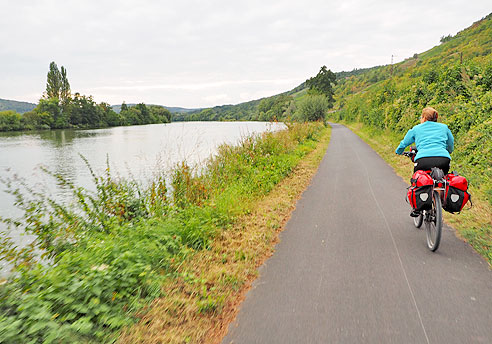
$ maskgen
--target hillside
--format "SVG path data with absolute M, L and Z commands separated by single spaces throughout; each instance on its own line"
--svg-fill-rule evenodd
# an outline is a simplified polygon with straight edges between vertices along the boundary
M 397 133 L 403 133 L 418 122 L 422 108 L 426 106 L 434 106 L 440 113 L 440 121 L 448 125 L 456 139 L 453 160 L 454 167 L 470 176 L 474 184 L 482 187 L 488 198 L 492 203 L 492 170 L 490 159 L 492 152 L 492 13 L 454 36 L 443 37 L 442 44 L 393 66 L 383 66 L 358 75 L 347 76 L 339 82 L 336 90 L 337 106 L 342 110 L 337 113 L 337 118 L 352 121 L 358 121 L 376 128 L 390 130 Z
M 161 105 L 151 104 L 147 104 L 145 105 L 152 106 L 158 106 L 163 107 L 168 110 L 172 113 L 187 113 L 200 111 L 202 109 L 191 109 L 179 107 L 170 107 Z M 112 105 L 111 107 L 115 112 L 119 114 L 121 110 L 121 105 Z M 128 104 L 126 105 L 130 107 L 138 104 L 131 103 L 133 104 Z
M 392 66 L 383 66 L 341 79 L 336 90 L 336 107 L 341 110 L 331 114 L 334 120 L 343 120 L 357 132 L 407 180 L 411 164 L 405 159 L 395 156 L 394 150 L 408 129 L 419 123 L 419 117 L 424 107 L 431 106 L 439 111 L 439 122 L 447 124 L 455 138 L 454 151 L 451 155 L 451 170 L 455 170 L 468 179 L 473 202 L 473 207 L 456 215 L 445 214 L 446 221 L 454 226 L 460 236 L 464 238 L 481 254 L 492 263 L 492 70 L 492 14 L 491 14 L 453 36 L 446 36 L 441 39 L 441 44 L 423 53 L 414 56 Z
M 3 111 L 12 110 L 22 114 L 23 113 L 33 110 L 36 106 L 36 104 L 26 102 L 10 100 L 2 99 L 0 99 L 0 111 Z
M 222 105 L 211 108 L 191 110 L 186 112 L 180 111 L 180 113 L 173 114 L 173 121 L 209 121 L 232 120 L 255 120 L 255 115 L 259 104 L 261 100 L 254 100 L 252 101 L 246 102 L 235 105 Z

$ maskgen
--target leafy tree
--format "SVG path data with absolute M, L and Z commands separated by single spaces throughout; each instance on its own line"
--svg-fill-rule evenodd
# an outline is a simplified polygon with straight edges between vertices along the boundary
M 150 110 L 152 123 L 170 123 L 171 121 L 171 114 L 169 110 L 161 106 L 153 105 L 147 107 Z
M 329 103 L 332 104 L 334 100 L 333 98 L 334 92 L 333 88 L 337 83 L 335 74 L 325 66 L 322 66 L 320 70 L 316 76 L 306 80 L 306 84 L 309 88 L 312 93 L 325 95 Z
M 448 36 L 443 36 L 440 38 L 440 42 L 443 43 L 450 41 L 453 37 L 452 35 L 446 35 Z
M 277 96 L 262 99 L 258 106 L 258 119 L 262 121 L 266 121 L 279 120 L 285 117 L 285 113 L 293 99 L 291 95 L 282 94 Z
M 78 93 L 75 93 L 74 98 L 70 104 L 70 124 L 78 126 L 87 127 L 97 127 L 106 126 L 106 123 L 102 120 L 104 111 L 97 107 L 96 103 L 93 100 L 92 96 L 87 97 Z
M 60 99 L 62 103 L 62 104 L 66 104 L 70 101 L 71 97 L 71 93 L 69 81 L 68 81 L 66 69 L 62 66 L 61 68 L 61 72 L 60 77 L 61 75 L 60 86 Z
M 134 106 L 130 106 L 127 110 L 119 112 L 122 117 L 124 122 L 124 125 L 135 125 L 142 124 L 141 120 L 141 116 L 140 111 Z
M 121 106 L 120 112 L 127 111 L 128 109 L 128 108 L 127 104 L 123 101 L 122 105 Z
M 138 124 L 148 124 L 152 123 L 151 118 L 151 114 L 149 110 L 145 104 L 144 103 L 140 103 L 135 106 L 139 113 L 139 119 L 140 119 Z
M 7 131 L 20 130 L 22 129 L 21 120 L 21 115 L 16 112 L 12 110 L 7 110 L 9 111 L 4 111 L 0 112 L 0 130 L 3 131 Z
M 55 98 L 59 99 L 62 81 L 60 80 L 62 79 L 61 74 L 56 63 L 55 62 L 51 62 L 50 64 L 49 71 L 47 75 L 46 94 L 46 98 L 48 99 Z
M 36 111 L 30 111 L 23 114 L 21 121 L 24 129 L 32 130 L 35 129 L 50 129 L 53 125 L 53 116 L 47 112 L 43 112 L 39 113 Z
M 330 105 L 325 95 L 308 95 L 300 101 L 295 117 L 299 120 L 304 121 L 315 121 L 324 120 Z
M 38 106 L 33 110 L 40 114 L 45 112 L 51 115 L 53 121 L 52 128 L 65 128 L 69 125 L 69 120 L 66 115 L 66 113 L 63 113 L 61 108 L 59 105 L 59 98 L 52 98 L 48 99 L 40 99 Z
M 102 115 L 101 118 L 101 123 L 108 126 L 119 126 L 123 124 L 123 120 L 121 115 L 117 114 L 108 103 L 103 102 L 98 105 L 98 107 Z

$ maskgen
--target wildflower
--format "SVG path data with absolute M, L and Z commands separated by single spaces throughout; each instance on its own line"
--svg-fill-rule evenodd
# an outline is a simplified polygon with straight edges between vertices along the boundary
M 103 264 L 99 266 L 93 266 L 92 265 L 91 270 L 103 271 L 106 270 L 109 266 L 105 264 Z

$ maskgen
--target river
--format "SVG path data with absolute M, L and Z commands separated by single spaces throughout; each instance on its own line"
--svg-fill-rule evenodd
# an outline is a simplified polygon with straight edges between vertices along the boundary
M 177 122 L 177 123 L 122 127 L 88 130 L 57 130 L 33 132 L 16 132 L 0 133 L 0 180 L 18 176 L 25 179 L 30 185 L 50 193 L 57 199 L 68 197 L 63 190 L 56 187 L 56 182 L 39 169 L 44 166 L 55 173 L 60 174 L 69 181 L 89 189 L 94 188 L 89 170 L 80 155 L 84 156 L 97 175 L 103 174 L 108 160 L 113 175 L 133 178 L 144 183 L 157 173 L 168 171 L 178 163 L 184 161 L 191 165 L 199 165 L 216 152 L 217 147 L 223 143 L 236 144 L 244 137 L 267 131 L 272 131 L 285 128 L 284 124 L 260 122 Z M 14 206 L 14 198 L 5 192 L 5 186 L 0 182 L 0 216 L 12 216 L 20 213 Z M 20 245 L 31 240 L 20 233 L 13 233 L 14 240 Z

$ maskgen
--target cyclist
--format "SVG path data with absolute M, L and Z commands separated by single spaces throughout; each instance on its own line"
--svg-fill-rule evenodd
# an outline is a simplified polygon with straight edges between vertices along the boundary
M 434 167 L 440 168 L 446 174 L 448 173 L 451 159 L 450 154 L 454 148 L 454 138 L 447 125 L 441 123 L 437 123 L 438 113 L 433 107 L 427 107 L 423 109 L 420 124 L 415 126 L 407 132 L 394 153 L 401 155 L 404 152 L 405 148 L 415 142 L 416 147 L 418 152 L 414 160 L 414 172 L 418 170 L 430 170 Z M 412 211 L 410 215 L 414 217 L 418 216 L 419 212 Z

